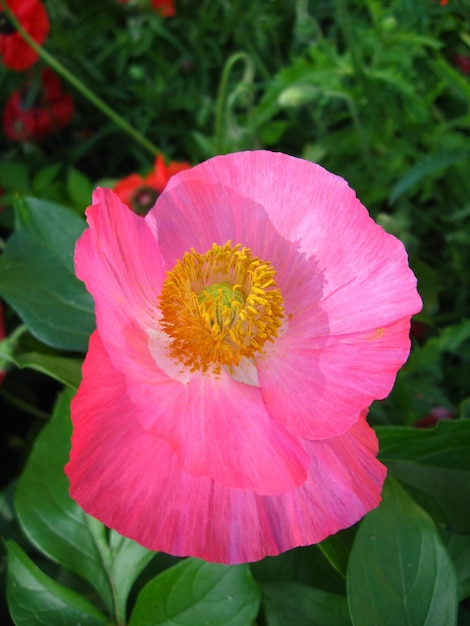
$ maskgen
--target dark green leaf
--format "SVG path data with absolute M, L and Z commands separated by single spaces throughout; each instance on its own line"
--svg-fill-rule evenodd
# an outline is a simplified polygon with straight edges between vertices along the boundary
M 82 361 L 78 359 L 68 358 L 49 354 L 35 353 L 24 353 L 14 357 L 13 356 L 4 354 L 0 352 L 0 358 L 10 362 L 20 369 L 29 368 L 43 373 L 75 390 L 78 388 L 81 380 L 81 371 Z
M 112 592 L 99 543 L 93 525 L 97 523 L 87 516 L 83 511 L 68 495 L 68 482 L 63 469 L 68 459 L 71 426 L 68 415 L 71 393 L 65 392 L 60 395 L 51 420 L 44 428 L 37 438 L 26 467 L 18 482 L 15 505 L 21 526 L 29 538 L 45 555 L 89 581 L 99 591 L 109 609 L 112 603 Z
M 128 626 L 190 626 L 198 624 L 216 624 L 220 626 L 246 626 L 252 623 L 258 611 L 260 593 L 247 565 L 228 566 L 208 563 L 195 559 L 187 559 L 171 568 L 147 583 L 139 595 Z
M 104 526 L 84 512 L 68 495 L 68 482 L 64 472 L 64 466 L 68 460 L 70 443 L 71 427 L 69 417 L 70 391 L 60 395 L 51 420 L 37 438 L 26 467 L 19 481 L 15 501 L 18 518 L 25 532 L 33 543 L 47 556 L 73 572 L 83 577 L 97 589 L 110 612 L 116 610 L 119 618 L 124 619 L 128 594 L 134 582 L 154 554 L 112 531 L 108 532 Z
M 267 557 L 250 565 L 251 570 L 257 581 L 262 583 L 285 582 L 295 582 L 336 594 L 345 594 L 345 579 L 336 569 L 325 555 L 325 551 L 316 545 L 297 548 L 283 553 L 275 557 Z
M 441 533 L 448 551 L 453 561 L 457 575 L 459 592 L 459 599 L 463 600 L 470 597 L 470 535 L 463 535 L 450 532 L 443 530 Z
M 419 429 L 403 427 L 380 427 L 376 429 L 380 443 L 380 459 L 389 469 L 413 494 L 418 501 L 428 512 L 450 528 L 462 532 L 470 532 L 470 420 L 446 420 L 440 422 L 436 429 Z
M 468 148 L 462 150 L 449 152 L 443 151 L 432 156 L 420 162 L 406 173 L 397 183 L 392 190 L 389 201 L 392 204 L 401 196 L 424 178 L 429 176 L 440 170 L 447 168 L 451 165 L 468 157 Z
M 60 163 L 56 163 L 47 166 L 40 170 L 35 176 L 33 180 L 33 193 L 38 196 L 42 196 L 51 197 L 51 189 L 54 185 L 54 181 L 58 176 L 59 172 L 62 167 Z
M 268 583 L 262 586 L 264 610 L 267 626 L 350 626 L 351 622 L 346 597 L 329 593 L 300 584 L 299 583 Z
M 428 317 L 435 313 L 438 308 L 438 296 L 443 287 L 437 272 L 426 263 L 417 257 L 410 257 L 410 265 L 418 280 L 418 290 L 423 302 L 423 309 L 420 313 L 420 317 Z
M 351 548 L 354 538 L 354 533 L 350 528 L 330 536 L 319 544 L 318 547 L 322 552 L 330 564 L 334 567 L 336 571 L 344 577 L 346 577 L 348 560 Z
M 79 594 L 54 581 L 46 575 L 36 566 L 16 543 L 12 541 L 6 541 L 8 556 L 7 597 L 11 616 L 17 626 L 69 626 L 74 623 L 89 626 L 102 626 L 109 623 L 107 619 L 98 609 Z
M 93 186 L 88 177 L 74 168 L 70 168 L 68 171 L 67 180 L 67 190 L 70 197 L 78 209 L 80 206 L 83 211 L 88 206 L 90 205 L 92 196 Z
M 94 327 L 93 301 L 82 283 L 74 276 L 73 255 L 75 244 L 84 227 L 84 222 L 70 210 L 50 202 L 29 198 L 20 211 L 21 228 L 9 240 L 0 261 L 0 294 L 18 313 L 34 336 L 44 343 L 60 349 L 86 351 L 88 343 L 88 338 Z
M 347 581 L 350 610 L 353 623 L 358 626 L 395 626 L 400 623 L 412 626 L 451 626 L 456 624 L 458 602 L 456 574 L 451 560 L 431 519 L 410 497 L 396 481 L 388 479 L 383 492 L 383 500 L 380 506 L 366 516 L 360 525 L 350 556 Z
M 19 162 L 2 162 L 0 165 L 0 186 L 4 189 L 12 190 L 18 193 L 24 194 L 28 192 L 29 184 L 29 178 L 28 169 L 25 163 Z
M 109 540 L 112 561 L 111 568 L 111 576 L 116 595 L 117 609 L 118 615 L 126 616 L 127 601 L 130 591 L 134 583 L 138 576 L 154 556 L 154 553 L 149 551 L 138 544 L 126 538 L 111 530 Z

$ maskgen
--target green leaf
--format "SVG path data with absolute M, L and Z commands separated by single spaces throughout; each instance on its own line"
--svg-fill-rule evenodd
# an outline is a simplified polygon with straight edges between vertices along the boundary
M 84 626 L 102 626 L 109 623 L 107 619 L 98 609 L 79 594 L 54 581 L 45 574 L 36 566 L 16 543 L 12 541 L 6 541 L 8 557 L 7 592 L 7 599 L 12 619 L 17 626 L 69 626 L 73 624 L 80 624 Z
M 56 163 L 47 166 L 40 170 L 35 176 L 33 180 L 33 193 L 38 196 L 50 196 L 51 192 L 51 186 L 53 189 L 55 179 L 58 177 L 60 169 L 62 167 L 60 163 Z
M 251 624 L 258 612 L 260 593 L 247 565 L 228 566 L 210 563 L 195 559 L 186 559 L 150 581 L 141 591 L 130 619 L 129 626 L 191 626 L 197 624 L 216 624 L 220 626 L 246 626 Z
M 68 414 L 71 396 L 71 392 L 64 392 L 59 397 L 51 421 L 45 426 L 36 440 L 25 469 L 19 479 L 15 501 L 15 506 L 21 526 L 31 542 L 48 557 L 86 579 L 96 588 L 109 608 L 113 605 L 111 587 L 96 537 L 92 529 L 93 522 L 68 495 L 68 481 L 64 473 L 64 466 L 68 460 L 71 427 Z
M 447 549 L 453 561 L 457 575 L 460 601 L 470 597 L 470 535 L 463 535 L 450 532 L 441 531 Z
M 388 479 L 384 488 L 382 504 L 366 516 L 359 527 L 349 560 L 347 583 L 351 616 L 354 624 L 360 626 L 408 624 L 412 626 L 451 626 L 456 624 L 458 603 L 456 574 L 451 560 L 431 519 L 408 495 L 398 482 Z
M 84 223 L 78 216 L 68 209 L 56 204 L 28 197 L 20 212 L 20 230 L 9 239 L 0 261 L 0 294 L 21 317 L 32 334 L 42 342 L 60 349 L 86 351 L 88 339 L 95 325 L 93 301 L 82 283 L 75 277 L 73 265 L 73 254 L 76 241 L 83 231 Z
M 397 183 L 392 190 L 389 199 L 391 205 L 400 197 L 423 179 L 439 171 L 447 168 L 456 162 L 464 160 L 468 157 L 468 147 L 461 150 L 451 151 L 442 151 L 422 161 L 408 171 Z
M 351 626 L 349 614 L 347 601 L 345 597 L 309 587 L 304 584 L 279 582 L 262 585 L 264 611 L 267 626 Z
M 23 194 L 27 193 L 29 188 L 29 176 L 28 169 L 25 163 L 21 162 L 2 162 L 0 165 L 0 186 L 4 189 L 11 190 Z
M 146 566 L 153 558 L 155 554 L 136 543 L 120 535 L 116 532 L 111 530 L 109 536 L 109 542 L 111 550 L 111 577 L 116 595 L 117 609 L 117 615 L 126 616 L 127 601 L 130 591 L 136 579 Z
M 49 354 L 35 353 L 25 353 L 15 356 L 7 355 L 0 350 L 0 358 L 10 362 L 20 369 L 29 368 L 47 375 L 75 390 L 78 388 L 81 380 L 81 374 L 82 360 L 64 357 Z
M 313 545 L 293 549 L 273 557 L 267 557 L 259 561 L 250 564 L 250 568 L 257 581 L 261 583 L 284 582 L 293 582 L 316 588 L 339 595 L 345 594 L 345 576 L 341 576 L 325 554 L 325 550 L 321 549 L 319 545 Z
M 438 296 L 443 287 L 440 279 L 436 271 L 423 261 L 415 256 L 410 256 L 410 266 L 418 280 L 418 287 L 419 293 L 423 301 L 423 309 L 420 313 L 420 317 L 429 317 L 438 310 Z
M 348 560 L 354 537 L 354 535 L 349 528 L 330 536 L 319 544 L 318 547 L 322 552 L 330 564 L 334 567 L 336 571 L 344 577 L 346 577 Z
M 88 177 L 74 168 L 69 168 L 67 176 L 67 191 L 74 204 L 83 211 L 91 202 L 93 186 Z
M 59 396 L 51 421 L 46 425 L 37 438 L 32 452 L 18 484 L 15 501 L 18 517 L 24 531 L 33 544 L 48 557 L 87 580 L 100 594 L 110 613 L 116 611 L 119 619 L 124 621 L 128 594 L 137 577 L 153 556 L 151 552 L 112 531 L 108 532 L 102 524 L 86 514 L 68 495 L 68 481 L 64 473 L 64 466 L 68 462 L 71 431 L 69 412 L 71 394 L 68 390 Z
M 428 429 L 419 429 L 403 427 L 378 427 L 376 430 L 380 443 L 379 459 L 389 468 L 390 472 L 402 482 L 418 501 L 430 514 L 453 530 L 465 533 L 470 532 L 470 420 L 445 420 L 440 422 L 436 428 Z

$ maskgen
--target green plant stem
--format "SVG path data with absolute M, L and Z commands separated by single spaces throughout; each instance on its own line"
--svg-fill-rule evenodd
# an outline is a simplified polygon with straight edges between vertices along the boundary
M 369 87 L 369 83 L 366 74 L 364 73 L 361 56 L 356 45 L 355 38 L 347 6 L 347 0 L 336 0 L 336 4 L 338 20 L 345 42 L 350 53 L 353 70 L 362 89 L 364 95 L 367 100 L 370 113 L 375 120 L 374 104 L 372 94 Z M 359 134 L 367 166 L 372 170 L 372 165 L 369 142 L 366 133 L 362 130 L 362 126 L 358 116 L 355 122 L 356 128 L 359 126 L 361 130 Z
M 224 119 L 227 87 L 228 81 L 232 68 L 238 61 L 243 60 L 248 64 L 250 63 L 249 56 L 244 52 L 236 52 L 227 61 L 224 67 L 222 74 L 217 97 L 215 127 L 215 150 L 216 154 L 222 154 L 222 145 L 223 123 Z
M 80 80 L 73 74 L 59 61 L 51 54 L 35 42 L 25 30 L 8 7 L 5 0 L 0 0 L 0 4 L 3 8 L 9 19 L 17 31 L 38 55 L 42 59 L 90 102 L 99 110 L 119 127 L 134 139 L 138 143 L 148 150 L 152 155 L 163 154 L 153 143 L 146 138 L 95 94 Z
M 49 420 L 50 417 L 49 414 L 35 407 L 11 394 L 3 388 L 0 391 L 0 395 L 4 397 L 10 404 L 42 420 Z

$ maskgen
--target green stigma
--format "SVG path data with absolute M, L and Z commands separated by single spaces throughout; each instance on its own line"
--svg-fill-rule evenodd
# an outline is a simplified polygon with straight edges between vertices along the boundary
M 197 296 L 198 303 L 202 304 L 209 301 L 218 303 L 222 307 L 231 307 L 234 302 L 244 305 L 244 299 L 242 294 L 232 285 L 228 283 L 214 283 L 209 285 L 199 292 Z

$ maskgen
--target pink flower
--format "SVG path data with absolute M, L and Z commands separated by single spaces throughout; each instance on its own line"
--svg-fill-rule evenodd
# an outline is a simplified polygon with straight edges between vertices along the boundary
M 73 432 L 71 458 L 66 468 L 73 498 L 92 516 L 148 548 L 225 563 L 253 561 L 301 545 L 312 544 L 352 524 L 378 505 L 386 470 L 377 460 L 377 439 L 365 419 L 369 403 L 390 393 L 398 369 L 408 357 L 410 316 L 422 307 L 402 243 L 376 226 L 345 181 L 317 165 L 282 154 L 262 151 L 222 155 L 174 176 L 144 219 L 131 212 L 110 190 L 98 189 L 87 213 L 89 228 L 76 245 L 76 271 L 95 299 L 97 324 L 83 368 L 83 381 L 72 405 Z

